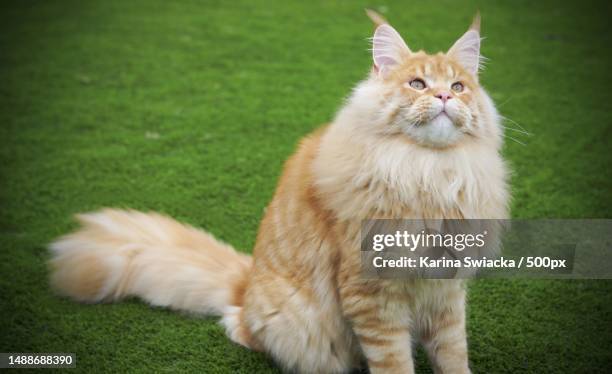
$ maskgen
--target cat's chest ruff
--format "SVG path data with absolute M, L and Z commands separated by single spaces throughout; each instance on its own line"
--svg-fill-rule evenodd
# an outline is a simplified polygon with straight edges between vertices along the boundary
M 389 214 L 398 217 L 404 217 L 416 215 L 435 216 L 446 215 L 445 212 L 451 212 L 455 217 L 468 203 L 465 198 L 465 192 L 467 188 L 475 188 L 475 181 L 469 179 L 471 173 L 465 170 L 463 176 L 460 171 L 446 165 L 438 165 L 434 164 L 428 169 L 419 164 L 397 164 L 383 163 L 378 170 L 370 170 L 369 176 L 364 178 L 368 181 L 368 197 L 362 200 L 371 203 L 370 209 L 375 213 Z

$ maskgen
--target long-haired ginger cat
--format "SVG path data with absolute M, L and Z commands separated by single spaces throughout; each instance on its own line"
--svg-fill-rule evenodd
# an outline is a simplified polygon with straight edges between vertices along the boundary
M 366 364 L 372 373 L 413 373 L 412 345 L 416 340 L 422 344 L 436 373 L 469 373 L 465 320 L 465 290 L 462 280 L 400 280 L 366 279 L 360 275 L 360 224 L 367 218 L 507 218 L 508 210 L 507 170 L 499 153 L 502 142 L 502 127 L 494 104 L 478 82 L 480 40 L 478 15 L 469 30 L 446 52 L 433 55 L 412 51 L 391 25 L 379 24 L 373 36 L 373 67 L 367 78 L 359 83 L 332 123 L 304 138 L 295 154 L 288 160 L 274 196 L 261 223 L 252 257 L 238 252 L 206 233 L 158 214 L 109 209 L 77 216 L 83 228 L 52 243 L 52 284 L 60 292 L 82 302 L 107 302 L 135 295 L 153 305 L 222 317 L 221 321 L 233 341 L 251 349 L 266 352 L 287 371 L 322 373 L 343 373 Z

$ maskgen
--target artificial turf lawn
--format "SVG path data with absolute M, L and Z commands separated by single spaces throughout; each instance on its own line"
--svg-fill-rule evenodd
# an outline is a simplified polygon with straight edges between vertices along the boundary
M 353 85 L 367 74 L 371 62 L 366 41 L 372 27 L 361 9 L 368 5 L 382 10 L 414 49 L 445 50 L 466 28 L 477 7 L 483 15 L 483 54 L 491 59 L 481 78 L 503 113 L 533 134 L 530 138 L 510 130 L 506 133 L 527 144 L 508 142 L 503 152 L 514 168 L 512 215 L 523 218 L 611 218 L 612 196 L 610 90 L 612 86 L 608 3 L 543 1 L 457 3 L 453 1 L 401 1 L 385 3 L 330 1 L 323 2 L 245 1 L 220 2 L 106 1 L 3 1 L 0 13 L 0 328 L 2 352 L 76 352 L 78 371 L 131 371 L 277 372 L 271 360 L 231 343 L 213 318 L 195 318 L 149 307 L 135 300 L 112 305 L 80 305 L 53 295 L 47 286 L 46 243 L 75 227 L 70 215 L 107 206 L 161 211 L 183 221 L 203 227 L 242 250 L 251 250 L 262 211 L 271 197 L 283 163 L 300 137 L 331 118 Z M 612 281 L 533 281 L 481 280 L 470 283 L 468 324 L 471 365 L 477 373 L 514 372 L 605 372 L 610 369 L 612 344 Z M 430 372 L 423 353 L 417 352 L 417 371 Z

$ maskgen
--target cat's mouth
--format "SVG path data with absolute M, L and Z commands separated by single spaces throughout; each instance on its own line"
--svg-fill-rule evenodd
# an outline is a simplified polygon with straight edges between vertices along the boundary
M 451 116 L 445 108 L 441 108 L 439 112 L 423 122 L 419 125 L 415 125 L 404 128 L 404 132 L 419 143 L 423 145 L 434 147 L 445 147 L 455 143 L 459 140 L 461 133 L 456 122 Z
M 449 115 L 448 114 L 445 109 L 442 109 L 439 113 L 432 118 L 432 121 L 440 117 L 444 116 L 450 119 Z
M 445 109 L 441 109 L 437 114 L 430 114 L 427 119 L 427 117 L 423 118 L 418 122 L 414 123 L 415 126 L 420 127 L 425 127 L 430 126 L 433 124 L 438 123 L 441 121 L 454 123 L 453 119 L 451 118 L 449 114 Z

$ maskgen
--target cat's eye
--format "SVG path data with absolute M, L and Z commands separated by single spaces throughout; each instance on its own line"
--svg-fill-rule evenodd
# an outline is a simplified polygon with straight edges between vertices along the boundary
M 425 89 L 426 85 L 424 81 L 420 79 L 413 79 L 413 80 L 409 82 L 410 87 L 417 90 L 421 90 Z
M 456 82 L 451 85 L 451 89 L 456 92 L 462 92 L 464 89 L 464 85 L 460 82 Z

